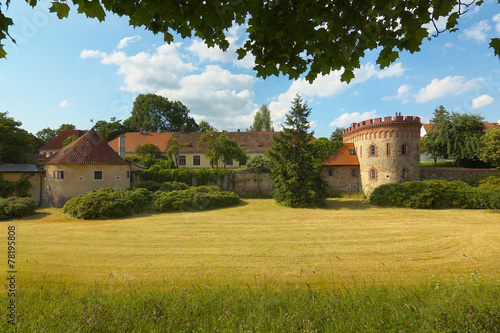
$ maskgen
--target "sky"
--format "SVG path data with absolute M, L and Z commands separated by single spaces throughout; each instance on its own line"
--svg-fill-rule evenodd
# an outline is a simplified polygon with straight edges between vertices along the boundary
M 485 121 L 496 122 L 500 121 L 500 60 L 488 45 L 491 38 L 500 36 L 500 5 L 494 0 L 488 0 L 480 7 L 473 6 L 459 20 L 458 31 L 453 33 L 445 32 L 430 41 L 425 41 L 419 53 L 400 52 L 400 58 L 390 67 L 380 70 L 375 62 L 378 52 L 368 52 L 350 85 L 340 81 L 341 72 L 336 71 L 318 78 L 311 84 L 301 78 L 294 80 L 282 77 L 257 78 L 251 56 L 238 61 L 235 51 L 246 39 L 245 27 L 235 25 L 226 33 L 231 45 L 228 52 L 206 47 L 202 40 L 176 38 L 172 44 L 163 43 L 163 35 L 156 35 L 141 28 L 130 28 L 127 19 L 108 13 L 105 22 L 87 18 L 72 8 L 68 18 L 59 20 L 56 15 L 48 12 L 49 1 L 42 1 L 33 9 L 23 1 L 11 1 L 9 9 L 5 11 L 5 1 L 0 0 L 5 15 L 13 19 L 15 25 L 8 30 L 18 44 L 4 39 L 8 59 L 0 59 L 0 111 L 22 123 L 22 128 L 34 134 L 47 127 L 55 129 L 62 124 L 74 124 L 77 129 L 90 129 L 97 120 L 109 121 L 113 117 L 122 121 L 130 116 L 133 102 L 138 94 L 154 93 L 184 103 L 197 122 L 205 120 L 220 130 L 234 131 L 238 129 L 245 130 L 252 125 L 254 115 L 263 103 L 269 106 L 275 129 L 280 129 L 296 95 L 300 94 L 312 111 L 309 119 L 315 137 L 329 137 L 336 127 L 349 127 L 350 123 L 397 114 L 419 116 L 427 124 L 437 106 L 442 105 L 449 111 L 482 115 Z M 444 28 L 445 21 L 437 23 Z M 435 33 L 429 26 L 429 34 Z

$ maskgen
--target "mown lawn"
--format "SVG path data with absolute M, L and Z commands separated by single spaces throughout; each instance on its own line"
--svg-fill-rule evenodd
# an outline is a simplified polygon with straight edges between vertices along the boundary
M 259 199 L 247 199 L 238 207 L 202 212 L 152 214 L 119 220 L 84 221 L 70 219 L 53 209 L 44 210 L 33 218 L 4 223 L 16 225 L 17 233 L 20 280 L 24 288 L 39 288 L 62 284 L 71 289 L 86 288 L 90 285 L 103 285 L 110 289 L 119 289 L 125 286 L 153 286 L 157 288 L 200 286 L 277 286 L 306 283 L 315 288 L 326 288 L 357 285 L 367 283 L 406 283 L 427 280 L 433 275 L 452 278 L 480 271 L 483 275 L 500 273 L 500 214 L 471 210 L 421 210 L 378 208 L 363 200 L 329 199 L 327 209 L 292 209 L 278 206 L 273 200 Z M 1 232 L 6 235 L 6 226 Z
M 240 206 L 212 211 L 157 214 L 145 214 L 126 219 L 90 221 L 72 220 L 54 209 L 44 209 L 32 217 L 0 224 L 2 240 L 7 238 L 7 225 L 16 226 L 17 253 L 18 331 L 104 331 L 213 331 L 261 331 L 270 324 L 272 331 L 324 331 L 326 327 L 338 332 L 339 325 L 351 325 L 344 331 L 399 331 L 440 331 L 444 328 L 466 329 L 500 327 L 499 291 L 500 287 L 500 214 L 477 210 L 417 210 L 374 207 L 365 200 L 347 199 L 329 199 L 326 209 L 293 209 L 282 207 L 269 199 L 245 199 Z M 279 325 L 292 318 L 313 321 L 315 325 L 296 326 L 297 322 Z M 465 326 L 472 317 L 482 325 Z M 334 317 L 344 314 L 334 326 L 329 313 Z M 316 315 L 300 312 L 309 307 Z M 140 312 L 142 319 L 127 320 Z M 363 324 L 354 318 L 356 314 L 364 318 Z M 7 304 L 7 291 L 0 298 Z M 448 311 L 450 318 L 440 318 Z M 227 311 L 227 316 L 219 317 L 221 312 Z M 431 309 L 442 303 L 435 312 Z

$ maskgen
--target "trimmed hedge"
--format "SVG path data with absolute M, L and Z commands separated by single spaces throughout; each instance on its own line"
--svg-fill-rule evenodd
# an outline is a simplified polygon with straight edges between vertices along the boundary
M 228 169 L 166 169 L 159 165 L 153 165 L 148 170 L 139 172 L 143 180 L 151 180 L 160 183 L 177 181 L 178 182 L 182 182 L 190 186 L 192 185 L 192 180 L 196 179 L 196 186 L 216 185 L 218 181 L 222 181 L 229 176 L 230 180 L 234 180 L 235 171 Z
M 370 202 L 376 205 L 425 209 L 432 208 L 453 208 L 476 209 L 500 209 L 500 186 L 496 185 L 496 177 L 489 177 L 482 181 L 478 181 L 479 187 L 474 187 L 463 181 L 432 180 L 385 184 L 378 187 L 373 191 L 370 197 Z
M 144 188 L 139 188 L 129 191 L 119 191 L 112 188 L 103 188 L 88 192 L 77 196 L 69 200 L 63 207 L 63 212 L 68 214 L 75 218 L 84 219 L 116 218 L 128 216 L 142 211 L 146 209 L 150 206 L 152 199 L 152 195 L 150 191 Z
M 35 214 L 36 209 L 37 207 L 33 198 L 28 197 L 20 198 L 14 197 L 10 197 L 5 199 L 0 198 L 0 220 L 4 220 L 13 218 L 17 218 L 31 215 Z
M 200 186 L 198 187 L 193 187 L 186 190 L 182 190 L 167 192 L 162 192 L 160 191 L 155 193 L 156 198 L 154 204 L 157 210 L 162 212 L 171 211 L 202 210 L 226 207 L 237 205 L 240 200 L 238 196 L 232 192 L 221 191 L 217 186 Z

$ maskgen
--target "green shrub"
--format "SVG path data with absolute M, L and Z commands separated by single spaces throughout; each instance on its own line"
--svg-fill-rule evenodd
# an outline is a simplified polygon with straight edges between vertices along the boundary
M 399 184 L 397 183 L 385 184 L 378 187 L 373 191 L 370 197 L 370 202 L 376 205 L 425 209 L 436 208 L 453 208 L 476 209 L 500 209 L 500 186 L 495 183 L 500 178 L 493 177 L 490 180 L 488 176 L 484 181 L 477 181 L 478 187 L 474 187 L 463 181 L 455 181 L 433 180 L 410 182 Z
M 130 187 L 130 189 L 144 188 L 152 192 L 155 192 L 159 190 L 161 185 L 161 184 L 155 181 L 149 180 L 145 180 Z
M 168 182 L 174 182 L 174 181 L 186 183 L 188 185 L 192 184 L 193 179 L 196 179 L 196 186 L 209 185 L 215 185 L 219 181 L 221 181 L 229 177 L 229 179 L 234 179 L 235 170 L 225 169 L 169 169 L 165 168 L 160 165 L 153 165 L 148 170 L 139 172 L 143 180 L 152 180 L 159 183 Z
M 163 182 L 160 186 L 159 190 L 163 192 L 168 192 L 176 190 L 185 190 L 189 188 L 190 186 L 185 183 L 176 181 L 172 181 L 174 182 Z
M 118 218 L 128 216 L 146 209 L 151 205 L 152 199 L 152 195 L 150 191 L 144 188 L 138 188 L 123 192 L 110 188 L 102 188 L 98 190 L 93 190 L 70 199 L 63 207 L 63 212 L 68 214 L 76 218 L 83 219 Z
M 269 161 L 266 159 L 260 156 L 253 156 L 248 162 L 246 166 L 246 169 L 257 173 L 266 173 L 270 172 L 269 167 L 268 168 Z
M 194 187 L 184 190 L 176 190 L 169 192 L 162 192 L 160 191 L 155 193 L 156 198 L 154 203 L 157 210 L 165 212 L 166 211 L 202 210 L 226 207 L 237 205 L 240 200 L 238 196 L 231 192 L 221 191 L 217 186 L 201 186 L 199 187 Z
M 33 198 L 26 197 L 24 198 L 11 197 L 4 199 L 0 198 L 0 220 L 3 220 L 13 218 L 17 218 L 25 216 L 33 215 L 35 212 L 37 207 Z

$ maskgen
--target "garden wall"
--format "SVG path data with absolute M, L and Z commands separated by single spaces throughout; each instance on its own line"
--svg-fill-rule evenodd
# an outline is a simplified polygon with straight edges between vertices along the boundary
M 263 173 L 261 174 L 249 171 L 239 171 L 235 172 L 234 187 L 233 191 L 240 196 L 253 195 L 257 195 L 272 196 L 272 192 L 274 187 L 274 183 L 269 173 Z
M 500 174 L 500 170 L 496 169 L 420 169 L 420 180 L 457 180 L 470 179 L 497 174 Z

